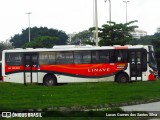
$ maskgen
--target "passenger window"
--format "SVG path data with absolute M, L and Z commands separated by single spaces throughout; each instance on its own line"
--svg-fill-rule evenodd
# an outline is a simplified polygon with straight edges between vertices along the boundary
M 57 52 L 56 55 L 56 64 L 73 64 L 73 52 Z
M 97 51 L 92 51 L 92 63 L 99 63 L 99 52 Z
M 76 51 L 78 52 L 74 52 L 74 63 L 77 64 L 81 64 L 82 62 L 82 52 Z
M 116 61 L 115 52 L 116 51 L 112 50 L 110 52 L 110 63 L 114 63 Z
M 109 63 L 109 51 L 105 50 L 101 50 L 97 51 L 92 51 L 92 63 Z
M 5 61 L 7 65 L 12 65 L 10 66 L 14 65 L 12 66 L 16 65 L 14 66 L 21 65 L 22 65 L 23 62 L 22 57 L 22 53 L 6 53 L 5 57 Z
M 40 65 L 45 64 L 55 64 L 55 52 L 41 52 L 39 55 L 39 64 L 42 64 Z
M 128 62 L 128 55 L 127 50 L 116 50 L 115 53 L 115 62 Z
M 91 63 L 91 52 L 90 51 L 87 51 L 83 52 L 83 63 Z
M 99 62 L 102 63 L 109 63 L 109 52 L 107 51 L 99 51 Z

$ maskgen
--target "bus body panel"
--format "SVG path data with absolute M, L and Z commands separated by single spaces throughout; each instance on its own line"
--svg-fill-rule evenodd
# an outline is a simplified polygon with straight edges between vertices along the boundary
M 2 77 L 4 77 L 4 81 L 7 82 L 20 83 L 24 83 L 23 78 L 24 80 L 24 77 L 23 72 L 18 72 L 20 73 L 8 74 L 4 76 Z
M 75 65 L 77 64 L 71 65 L 73 64 L 69 65 L 41 65 L 40 67 L 40 71 L 44 71 L 48 73 L 59 74 L 68 76 L 72 76 L 85 78 L 89 77 L 90 78 L 95 78 L 109 76 L 116 74 L 116 72 L 123 70 L 127 67 L 127 63 L 107 63 L 105 64 L 79 64 Z
M 101 82 L 114 81 L 114 76 L 99 78 L 88 78 L 74 77 L 70 76 L 60 75 L 56 74 L 57 78 L 57 82 L 60 83 L 74 83 L 89 82 Z
M 152 80 L 156 80 L 157 75 L 157 71 L 156 64 L 154 60 L 153 47 L 151 46 L 135 45 L 137 46 L 111 46 L 107 47 L 105 46 L 101 47 L 81 48 L 80 47 L 65 49 L 67 48 L 45 49 L 32 49 L 10 50 L 4 50 L 2 54 L 2 75 L 5 82 L 25 83 L 43 83 L 44 77 L 49 74 L 53 74 L 56 78 L 58 83 L 63 83 L 86 82 L 94 82 L 111 81 L 115 81 L 115 79 L 119 73 L 126 74 L 129 78 L 130 81 L 135 81 L 140 80 L 145 81 Z M 65 59 L 72 59 L 71 63 L 65 63 L 68 61 Z M 64 57 L 64 64 L 59 57 Z M 83 58 L 87 60 L 82 63 Z M 99 61 L 95 61 L 98 57 Z M 80 62 L 76 60 L 82 60 Z M 57 61 L 60 60 L 60 63 Z M 106 59 L 106 61 L 103 60 Z M 90 60 L 90 62 L 87 61 Z

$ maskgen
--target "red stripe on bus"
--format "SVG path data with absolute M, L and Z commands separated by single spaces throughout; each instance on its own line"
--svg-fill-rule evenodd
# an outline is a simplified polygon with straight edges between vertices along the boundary
M 116 72 L 121 70 L 126 69 L 127 65 L 127 63 L 107 63 L 109 64 L 103 63 L 105 64 L 73 64 L 65 65 L 67 64 L 63 65 L 62 64 L 60 65 L 40 65 L 39 69 L 38 67 L 37 70 L 39 72 L 44 71 L 48 71 L 60 73 L 64 73 L 68 74 L 84 76 L 96 76 L 98 77 L 112 74 Z M 6 64 L 5 68 L 5 72 L 7 73 L 11 73 L 14 72 L 23 71 L 24 69 L 24 66 L 7 66 Z M 28 68 L 25 68 L 25 70 L 29 70 L 30 70 L 29 66 Z M 35 69 L 31 69 L 35 71 L 37 69 L 33 68 Z
M 115 46 L 114 49 L 128 49 L 128 46 Z

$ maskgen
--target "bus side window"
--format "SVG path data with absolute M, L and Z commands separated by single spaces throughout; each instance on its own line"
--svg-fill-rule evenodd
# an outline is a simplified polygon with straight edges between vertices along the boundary
M 91 63 L 91 51 L 75 51 L 74 54 L 74 63 L 77 64 L 84 64 Z
M 109 52 L 105 50 L 106 51 L 99 51 L 99 62 L 102 63 L 109 63 Z
M 65 57 L 64 64 L 73 64 L 73 52 L 66 52 L 63 54 Z
M 55 57 L 55 52 L 50 52 L 50 54 L 48 56 L 48 64 L 55 64 L 55 59 L 56 55 Z
M 81 64 L 82 62 L 82 52 L 80 51 L 75 51 L 74 54 L 74 64 Z
M 48 65 L 52 64 L 55 64 L 55 52 L 41 52 L 39 55 L 39 63 L 40 65 L 45 64 L 50 64 Z
M 83 63 L 91 63 L 91 51 L 83 51 Z
M 22 61 L 23 63 L 22 58 L 22 53 L 6 53 L 5 60 L 7 61 L 5 61 L 7 65 L 15 66 L 20 65 L 22 65 Z
M 101 50 L 97 51 L 92 51 L 92 63 L 109 63 L 109 51 L 107 50 Z
M 73 64 L 73 52 L 57 52 L 56 55 L 56 63 L 59 64 Z
M 116 51 L 112 50 L 110 52 L 110 63 L 114 63 L 116 61 L 115 52 Z
M 116 50 L 115 53 L 115 62 L 128 62 L 128 57 L 127 50 Z
M 97 51 L 92 51 L 92 63 L 99 63 L 99 52 Z

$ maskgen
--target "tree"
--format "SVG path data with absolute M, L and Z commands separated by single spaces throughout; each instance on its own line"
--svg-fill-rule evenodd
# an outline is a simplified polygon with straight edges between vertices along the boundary
M 30 42 L 29 42 L 24 45 L 25 49 L 26 47 L 31 48 L 29 47 L 34 48 L 52 48 L 56 43 L 57 45 L 57 43 L 59 40 L 59 38 L 55 37 L 45 36 L 41 36 L 39 37 L 38 37 L 34 39 Z
M 130 43 L 130 44 L 135 45 L 139 44 L 142 45 L 153 45 L 155 50 L 155 52 L 160 52 L 160 47 L 159 49 L 160 43 L 160 33 L 156 33 L 153 35 L 149 35 L 142 37 L 139 39 L 133 39 Z
M 0 51 L 2 51 L 6 49 L 13 49 L 14 47 L 9 43 L 4 42 L 0 42 Z
M 13 49 L 14 47 L 9 43 L 4 42 L 0 42 L 0 61 L 2 58 L 2 51 L 6 49 Z
M 138 21 L 135 21 L 137 20 L 133 21 L 123 24 L 122 23 L 118 24 L 114 23 L 116 22 L 108 22 L 108 24 L 106 24 L 102 25 L 102 28 L 99 28 L 99 34 L 100 40 L 99 45 L 102 46 L 117 45 L 123 45 L 127 44 L 133 39 L 131 33 L 131 32 L 135 31 L 133 30 L 139 26 L 131 26 L 129 25 L 133 23 Z
M 68 37 L 65 32 L 61 31 L 62 30 L 52 29 L 48 29 L 47 27 L 43 27 L 37 28 L 38 27 L 34 27 L 30 29 L 31 33 L 31 41 L 32 41 L 37 38 L 41 36 L 44 36 L 57 37 L 58 39 L 59 40 L 55 43 L 58 45 L 65 45 L 67 42 Z M 21 47 L 28 42 L 28 28 L 24 30 L 23 29 L 21 34 L 17 34 L 12 37 L 11 36 L 10 42 L 11 42 L 13 46 L 17 47 Z
M 152 44 L 152 41 L 156 38 L 151 35 L 152 36 L 148 36 L 150 35 L 142 37 L 139 39 L 132 39 L 134 40 L 130 41 L 130 44 L 135 45 L 141 44 L 142 45 L 148 45 Z
M 93 39 L 93 33 L 92 32 L 88 30 L 84 30 L 84 31 L 78 33 L 74 35 L 74 37 L 72 39 L 71 43 L 74 44 L 81 44 L 79 43 L 83 44 L 92 43 Z

